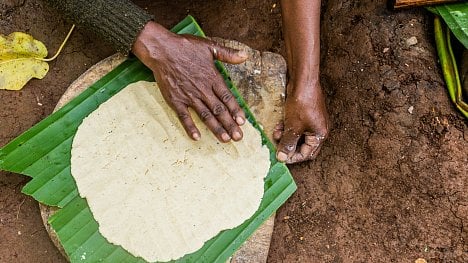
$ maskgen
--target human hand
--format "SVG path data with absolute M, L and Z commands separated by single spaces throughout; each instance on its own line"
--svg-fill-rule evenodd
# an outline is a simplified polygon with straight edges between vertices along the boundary
M 288 95 L 286 99 L 285 106 L 284 122 L 277 125 L 273 133 L 274 140 L 279 140 L 277 154 L 277 159 L 282 162 L 291 163 L 295 163 L 314 159 L 318 154 L 324 141 L 328 136 L 329 124 L 324 95 L 318 80 L 315 85 L 310 86 L 305 84 L 294 85 L 293 83 L 288 83 L 287 93 Z M 302 136 L 305 141 L 300 140 Z
M 188 108 L 192 108 L 206 125 L 221 142 L 227 142 L 231 140 L 238 141 L 242 139 L 243 133 L 239 126 L 245 124 L 245 115 L 214 65 L 214 59 L 233 64 L 243 63 L 249 57 L 245 52 L 227 48 L 207 39 L 189 35 L 178 35 L 171 32 L 154 22 L 149 22 L 141 32 L 132 47 L 133 53 L 148 67 L 152 70 L 163 96 L 166 101 L 176 113 L 188 135 L 195 140 L 199 140 L 201 136 L 200 132 L 194 123 Z

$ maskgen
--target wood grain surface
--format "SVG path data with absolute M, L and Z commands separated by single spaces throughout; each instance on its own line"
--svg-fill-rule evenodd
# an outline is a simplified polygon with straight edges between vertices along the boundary
M 426 6 L 440 4 L 458 2 L 462 2 L 459 0 L 391 0 L 389 5 L 396 9 L 403 8 L 415 7 L 420 6 Z

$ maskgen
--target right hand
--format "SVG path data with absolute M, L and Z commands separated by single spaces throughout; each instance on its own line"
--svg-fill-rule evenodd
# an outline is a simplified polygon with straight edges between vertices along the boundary
M 287 87 L 287 96 L 285 106 L 284 122 L 277 125 L 274 131 L 273 136 L 275 140 L 279 141 L 277 153 L 277 160 L 291 164 L 315 159 L 328 135 L 329 129 L 329 122 L 325 99 L 319 80 L 316 79 L 310 82 L 302 82 L 297 84 L 290 82 Z M 305 138 L 303 142 L 299 141 L 301 137 Z M 306 78 L 310 80 L 315 78 Z
M 188 135 L 195 140 L 199 140 L 201 135 L 190 114 L 188 108 L 193 108 L 200 118 L 221 142 L 238 141 L 242 139 L 243 133 L 239 126 L 245 124 L 245 115 L 231 92 L 227 87 L 222 77 L 215 67 L 214 59 L 233 64 L 243 63 L 248 57 L 245 52 L 227 48 L 207 39 L 190 35 L 176 35 L 155 22 L 148 22 L 140 33 L 132 47 L 133 53 L 148 67 L 152 70 L 163 96 L 166 101 L 176 113 Z

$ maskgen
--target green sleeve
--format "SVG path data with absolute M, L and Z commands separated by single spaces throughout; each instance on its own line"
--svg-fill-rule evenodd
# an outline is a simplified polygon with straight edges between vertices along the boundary
M 79 27 L 87 29 L 94 32 L 99 36 L 114 46 L 117 51 L 124 53 L 129 52 L 137 36 L 147 22 L 154 18 L 142 9 L 134 4 L 129 0 L 44 0 L 52 6 L 64 14 L 65 16 Z

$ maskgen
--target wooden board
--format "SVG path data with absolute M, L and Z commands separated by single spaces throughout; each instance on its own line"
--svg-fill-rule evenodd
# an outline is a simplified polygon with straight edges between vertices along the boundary
M 395 9 L 402 8 L 406 8 L 420 6 L 426 6 L 440 4 L 455 2 L 459 2 L 461 0 L 392 0 L 391 2 L 390 0 L 390 5 L 394 7 Z
M 283 57 L 278 54 L 267 52 L 260 52 L 236 41 L 214 38 L 212 39 L 227 46 L 247 51 L 250 57 L 248 61 L 240 65 L 226 65 L 233 81 L 246 100 L 257 119 L 262 125 L 268 136 L 273 141 L 271 135 L 274 127 L 282 118 L 286 80 L 286 63 Z M 235 254 L 230 261 L 240 263 L 245 262 L 266 262 L 268 254 L 274 223 L 274 216 L 271 216 L 254 234 Z M 92 67 L 71 84 L 59 101 L 55 109 L 58 110 L 81 92 L 117 66 L 126 58 L 122 55 L 116 54 L 103 60 Z M 66 255 L 58 240 L 56 235 L 47 222 L 49 217 L 56 211 L 56 208 L 45 206 L 40 204 L 41 214 L 44 224 L 53 242 L 66 258 Z

